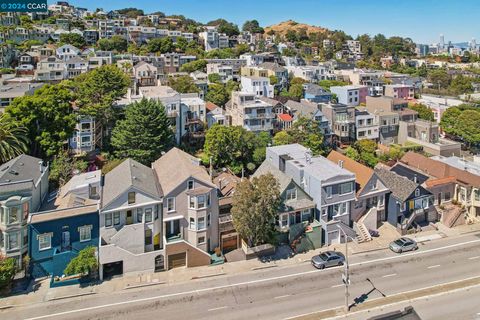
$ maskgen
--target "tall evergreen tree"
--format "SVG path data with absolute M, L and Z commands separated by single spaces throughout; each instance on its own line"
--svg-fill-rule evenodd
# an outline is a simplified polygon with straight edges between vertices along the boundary
M 11 159 L 27 151 L 29 139 L 28 138 L 28 131 L 27 129 L 16 124 L 11 118 L 7 118 L 5 114 L 0 114 L 0 164 L 6 162 Z
M 173 142 L 173 132 L 170 126 L 171 124 L 167 116 L 165 108 L 161 103 L 153 100 L 148 100 L 144 98 L 140 102 L 136 102 L 126 107 L 125 114 L 125 119 L 118 121 L 112 132 L 111 143 L 118 157 L 130 157 L 146 165 L 148 165 L 159 157 L 162 151 L 167 151 Z

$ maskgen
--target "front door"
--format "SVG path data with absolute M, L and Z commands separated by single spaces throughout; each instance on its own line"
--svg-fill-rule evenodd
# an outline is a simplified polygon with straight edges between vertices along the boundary
M 133 214 L 131 210 L 128 210 L 126 214 L 126 224 L 128 225 L 133 223 Z
M 440 205 L 441 204 L 442 194 L 443 193 L 438 193 L 437 200 L 437 204 Z
M 63 232 L 62 233 L 62 249 L 66 249 L 70 247 L 70 235 L 69 231 L 65 231 Z

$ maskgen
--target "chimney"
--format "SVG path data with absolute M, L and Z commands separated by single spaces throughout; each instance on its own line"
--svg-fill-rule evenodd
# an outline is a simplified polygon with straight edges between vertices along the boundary
M 343 168 L 344 162 L 343 160 L 339 160 L 338 163 L 339 167 L 342 168 Z
M 416 183 L 418 183 L 417 174 L 414 174 L 413 182 L 414 181 Z

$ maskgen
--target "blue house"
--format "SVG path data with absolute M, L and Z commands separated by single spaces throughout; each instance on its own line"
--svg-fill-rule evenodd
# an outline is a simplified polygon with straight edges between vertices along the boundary
M 329 92 L 324 89 L 320 86 L 315 84 L 309 83 L 307 83 L 303 85 L 304 91 L 304 99 L 305 99 L 311 102 L 320 103 L 327 103 L 331 101 L 332 97 L 332 93 Z
M 79 283 L 80 279 L 76 279 L 61 281 L 55 281 L 56 277 L 61 278 L 69 262 L 83 249 L 89 246 L 93 246 L 98 248 L 99 240 L 99 227 L 98 204 L 87 205 L 41 212 L 30 215 L 29 220 L 28 232 L 29 238 L 29 254 L 31 259 L 32 271 L 32 277 L 37 278 L 47 276 L 51 276 L 51 287 Z

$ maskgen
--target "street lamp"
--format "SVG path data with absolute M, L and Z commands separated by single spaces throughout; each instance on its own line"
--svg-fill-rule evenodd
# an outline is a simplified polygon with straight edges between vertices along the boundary
M 338 225 L 337 227 L 342 233 L 345 240 L 345 257 L 344 272 L 342 275 L 342 280 L 345 286 L 345 312 L 348 313 L 349 311 L 349 300 L 348 302 L 349 293 L 348 288 L 350 283 L 349 274 L 348 252 L 348 241 L 349 237 L 353 242 L 355 240 L 351 237 L 346 235 L 345 231 L 341 228 Z

